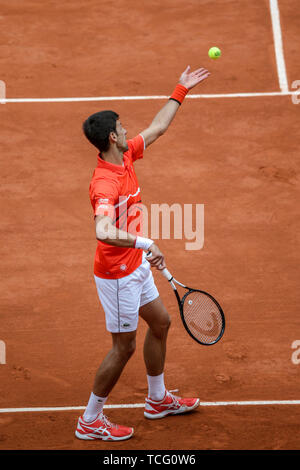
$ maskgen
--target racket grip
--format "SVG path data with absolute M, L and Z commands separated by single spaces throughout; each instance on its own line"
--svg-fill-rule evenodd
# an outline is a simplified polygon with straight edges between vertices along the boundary
M 171 281 L 173 278 L 172 274 L 169 272 L 167 268 L 164 268 L 161 272 L 165 278 L 169 281 Z
M 174 278 L 173 277 L 169 271 L 168 272 L 167 268 L 164 268 L 161 272 L 168 281 L 170 281 Z M 151 257 L 152 254 L 150 250 L 148 253 L 147 251 L 146 258 Z

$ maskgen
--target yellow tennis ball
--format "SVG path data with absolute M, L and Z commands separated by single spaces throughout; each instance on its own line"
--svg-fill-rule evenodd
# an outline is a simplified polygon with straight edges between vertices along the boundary
M 209 57 L 212 59 L 218 59 L 221 55 L 221 50 L 217 47 L 211 47 L 208 52 Z

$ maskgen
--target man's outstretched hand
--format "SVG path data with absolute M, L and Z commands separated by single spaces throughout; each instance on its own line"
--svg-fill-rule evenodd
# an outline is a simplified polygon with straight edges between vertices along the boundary
M 201 82 L 207 78 L 210 74 L 206 69 L 202 68 L 200 68 L 194 71 L 195 72 L 190 72 L 190 66 L 188 66 L 184 72 L 182 74 L 179 80 L 179 83 L 184 86 L 188 89 L 190 90 L 191 89 Z

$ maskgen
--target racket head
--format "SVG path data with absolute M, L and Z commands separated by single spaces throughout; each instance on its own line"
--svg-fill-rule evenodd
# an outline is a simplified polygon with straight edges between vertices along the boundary
M 215 298 L 207 292 L 195 289 L 189 289 L 182 298 L 180 302 L 180 314 L 184 327 L 192 338 L 199 343 L 207 346 L 215 344 L 222 338 L 225 330 L 225 316 L 221 307 Z

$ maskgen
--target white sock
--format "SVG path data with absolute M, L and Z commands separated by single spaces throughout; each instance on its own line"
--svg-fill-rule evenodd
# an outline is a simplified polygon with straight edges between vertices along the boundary
M 98 415 L 98 414 L 102 412 L 103 408 L 104 405 L 107 399 L 107 397 L 99 397 L 97 396 L 92 392 L 87 406 L 83 416 L 84 421 L 89 422 L 94 421 Z
M 165 390 L 164 377 L 164 373 L 161 374 L 157 376 L 151 376 L 147 375 L 148 387 L 148 397 L 153 400 L 156 401 L 160 401 L 164 399 L 166 388 Z

